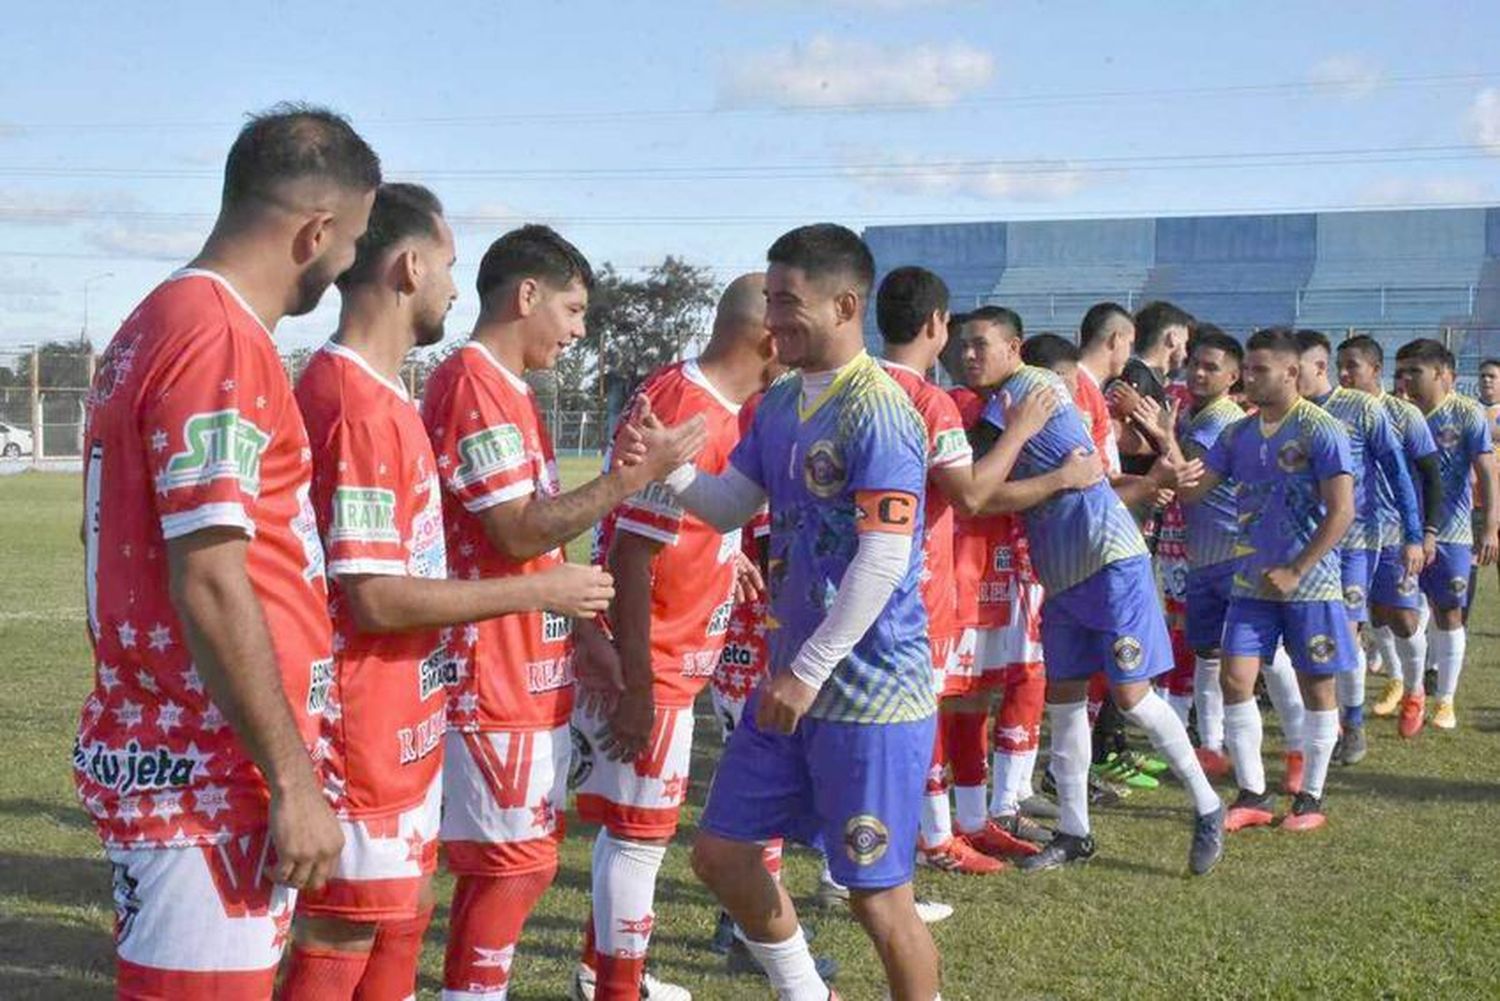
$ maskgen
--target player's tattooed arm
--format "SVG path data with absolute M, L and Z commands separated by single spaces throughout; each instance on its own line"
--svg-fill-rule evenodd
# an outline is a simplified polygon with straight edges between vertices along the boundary
M 1496 539 L 1500 531 L 1500 510 L 1495 506 L 1500 498 L 1500 483 L 1496 479 L 1500 476 L 1494 452 L 1485 452 L 1477 456 L 1473 463 L 1473 469 L 1478 481 L 1479 499 L 1483 507 L 1483 520 L 1480 537 L 1476 539 L 1475 556 L 1480 565 L 1490 565 L 1500 558 L 1500 539 Z
M 1283 597 L 1290 597 L 1306 574 L 1329 552 L 1333 550 L 1347 533 L 1354 516 L 1353 479 L 1351 475 L 1342 473 L 1320 481 L 1318 490 L 1327 513 L 1302 551 L 1285 565 L 1273 567 L 1265 571 L 1264 576 L 1271 588 Z
M 484 510 L 479 515 L 490 543 L 515 561 L 528 560 L 556 548 L 590 528 L 620 502 L 697 456 L 706 441 L 706 425 L 700 415 L 667 429 L 648 414 L 637 430 L 641 447 L 638 463 L 619 465 L 578 488 L 551 498 L 523 497 Z
M 607 727 L 600 744 L 602 751 L 614 760 L 631 761 L 645 750 L 650 738 L 654 721 L 653 673 L 651 659 L 652 562 L 663 544 L 624 529 L 615 532 L 608 556 L 609 567 L 621 584 L 612 603 L 610 618 L 618 651 L 624 688 L 607 713 Z
M 238 530 L 214 527 L 169 540 L 167 546 L 172 602 L 181 620 L 194 664 L 212 700 L 264 776 L 270 791 L 270 832 L 278 857 L 273 879 L 296 888 L 322 886 L 343 846 L 343 836 L 325 798 L 288 703 L 269 630 L 246 568 L 249 541 Z
M 344 574 L 338 577 L 350 611 L 361 632 L 390 633 L 446 627 L 523 611 L 544 610 L 571 617 L 586 617 L 605 611 L 615 592 L 610 574 L 596 566 L 564 563 L 537 573 L 478 580 L 436 579 L 395 575 Z

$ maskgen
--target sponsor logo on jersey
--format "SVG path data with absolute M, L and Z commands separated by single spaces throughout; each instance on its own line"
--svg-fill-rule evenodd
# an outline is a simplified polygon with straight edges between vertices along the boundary
M 711 614 L 706 634 L 708 636 L 716 636 L 726 634 L 734 607 L 732 601 L 726 601 L 717 606 Z
M 304 558 L 303 578 L 310 583 L 325 576 L 325 556 L 310 495 L 310 482 L 305 482 L 297 487 L 298 513 L 291 519 L 290 527 L 302 546 Z
M 558 615 L 547 611 L 542 611 L 542 638 L 544 643 L 550 643 L 563 641 L 572 633 L 572 621 L 570 617 Z
M 459 681 L 459 665 L 463 659 L 449 653 L 440 647 L 419 664 L 419 699 L 424 702 L 435 693 L 457 685 Z
M 1324 634 L 1317 634 L 1308 641 L 1308 652 L 1313 662 L 1320 665 L 1329 663 L 1333 658 L 1337 649 L 1337 644 L 1331 636 Z
M 846 823 L 844 831 L 845 850 L 849 859 L 858 865 L 865 866 L 874 864 L 885 854 L 889 846 L 889 831 L 878 817 L 863 813 L 850 818 Z
M 261 457 L 272 437 L 233 408 L 190 415 L 184 423 L 182 434 L 185 449 L 172 455 L 157 478 L 158 489 L 165 492 L 179 487 L 197 485 L 232 477 L 238 480 L 241 490 L 251 496 L 259 496 Z
M 401 728 L 397 730 L 400 765 L 406 765 L 421 760 L 439 748 L 447 728 L 447 706 L 440 706 L 436 711 L 413 727 Z
M 574 677 L 571 653 L 560 657 L 528 662 L 525 666 L 529 693 L 538 694 L 565 688 L 574 681 Z
M 329 658 L 315 661 L 311 664 L 309 687 L 307 701 L 307 712 L 312 715 L 317 715 L 322 713 L 327 704 L 329 691 L 333 680 L 333 660 Z
M 1112 648 L 1113 655 L 1117 666 L 1122 672 L 1131 673 L 1137 670 L 1141 667 L 1143 659 L 1143 648 L 1141 642 L 1134 636 L 1122 636 L 1115 641 Z
M 75 742 L 73 761 L 75 769 L 89 776 L 95 782 L 124 794 L 144 790 L 188 787 L 192 781 L 200 761 L 199 757 L 171 751 L 161 746 L 154 748 L 144 747 L 132 739 L 122 749 L 99 743 L 85 745 Z
M 495 473 L 512 470 L 524 464 L 527 458 L 524 437 L 519 429 L 513 423 L 486 428 L 460 439 L 457 446 L 460 465 L 454 477 L 455 485 L 461 487 L 472 485 Z
M 953 428 L 939 432 L 933 445 L 931 465 L 938 465 L 968 453 L 970 449 L 968 441 L 964 431 L 958 428 Z
M 726 644 L 721 652 L 719 660 L 722 665 L 729 667 L 747 668 L 753 666 L 756 660 L 755 649 L 750 645 L 731 642 Z
M 719 652 L 712 650 L 701 650 L 687 653 L 682 656 L 681 665 L 682 675 L 686 677 L 699 677 L 704 678 L 712 676 L 720 660 Z
M 329 536 L 329 542 L 345 541 L 398 544 L 401 540 L 396 521 L 396 496 L 393 490 L 366 487 L 340 486 L 335 489 L 332 500 L 333 505 L 332 520 Z
M 804 462 L 804 482 L 810 493 L 819 498 L 827 499 L 837 496 L 846 485 L 848 473 L 843 457 L 835 444 L 827 439 L 815 442 L 809 449 Z
M 1293 439 L 1284 443 L 1277 451 L 1277 465 L 1284 471 L 1290 473 L 1298 472 L 1306 467 L 1308 459 L 1307 451 L 1300 439 Z
M 441 506 L 440 492 L 430 488 L 434 480 L 428 478 L 427 485 L 427 503 L 413 520 L 410 543 L 410 556 L 407 562 L 408 575 L 433 579 L 441 579 L 447 576 L 446 548 Z

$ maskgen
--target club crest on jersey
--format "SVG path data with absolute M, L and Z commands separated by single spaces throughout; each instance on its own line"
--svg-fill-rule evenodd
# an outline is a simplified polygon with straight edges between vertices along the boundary
M 1444 449 L 1453 449 L 1458 443 L 1461 435 L 1457 425 L 1448 424 L 1441 427 L 1434 436 L 1437 444 Z
M 454 485 L 461 488 L 476 483 L 493 474 L 517 468 L 526 461 L 525 438 L 515 425 L 508 424 L 483 429 L 461 439 L 456 446 L 461 463 L 453 478 Z
M 849 859 L 857 865 L 866 866 L 874 864 L 885 854 L 889 846 L 889 831 L 879 818 L 872 815 L 865 814 L 852 817 L 845 824 L 844 837 L 846 853 Z
M 1143 660 L 1143 648 L 1141 642 L 1133 636 L 1122 636 L 1115 641 L 1112 648 L 1113 655 L 1117 666 L 1123 672 L 1132 673 L 1140 668 Z
M 137 329 L 116 336 L 99 360 L 94 379 L 86 398 L 86 406 L 90 410 L 109 399 L 131 371 L 140 334 Z
M 1317 634 L 1308 641 L 1308 653 L 1314 663 L 1319 664 L 1327 664 L 1332 660 L 1337 649 L 1336 640 L 1325 634 Z
M 157 476 L 156 483 L 159 491 L 166 492 L 182 486 L 199 485 L 219 479 L 235 477 L 244 492 L 251 496 L 259 496 L 261 457 L 272 438 L 269 434 L 231 408 L 218 411 L 194 414 L 185 419 L 182 432 L 185 449 L 172 455 Z
M 401 539 L 396 523 L 396 497 L 394 491 L 378 488 L 340 486 L 335 489 L 332 500 L 333 504 L 332 522 L 329 534 L 329 542 L 348 541 L 371 543 L 399 543 Z
M 1298 472 L 1306 467 L 1308 459 L 1307 452 L 1302 442 L 1297 438 L 1284 443 L 1277 451 L 1277 464 L 1284 471 L 1289 473 Z
M 838 495 L 844 488 L 847 482 L 848 471 L 842 455 L 833 442 L 825 439 L 816 442 L 809 448 L 804 463 L 804 480 L 808 491 L 819 498 L 828 499 Z

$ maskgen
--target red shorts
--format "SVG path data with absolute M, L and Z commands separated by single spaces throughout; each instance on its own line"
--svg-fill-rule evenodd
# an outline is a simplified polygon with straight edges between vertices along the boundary
M 694 722 L 693 707 L 657 707 L 649 747 L 633 761 L 618 762 L 597 750 L 605 730 L 604 719 L 587 711 L 581 702 L 575 709 L 572 721 L 575 759 L 571 783 L 576 793 L 577 812 L 582 820 L 606 826 L 616 836 L 641 840 L 669 839 L 677 829 L 680 811 L 686 796 L 691 759 Z

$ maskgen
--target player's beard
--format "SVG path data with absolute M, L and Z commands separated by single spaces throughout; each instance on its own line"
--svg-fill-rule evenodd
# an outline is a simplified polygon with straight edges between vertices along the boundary
M 415 342 L 416 347 L 424 347 L 433 345 L 442 341 L 445 335 L 445 321 L 447 310 L 445 309 L 434 319 L 418 317 L 414 326 Z
M 325 274 L 322 266 L 314 266 L 303 272 L 298 278 L 297 297 L 292 307 L 288 310 L 287 315 L 294 316 L 306 315 L 316 308 L 322 297 L 337 275 Z

